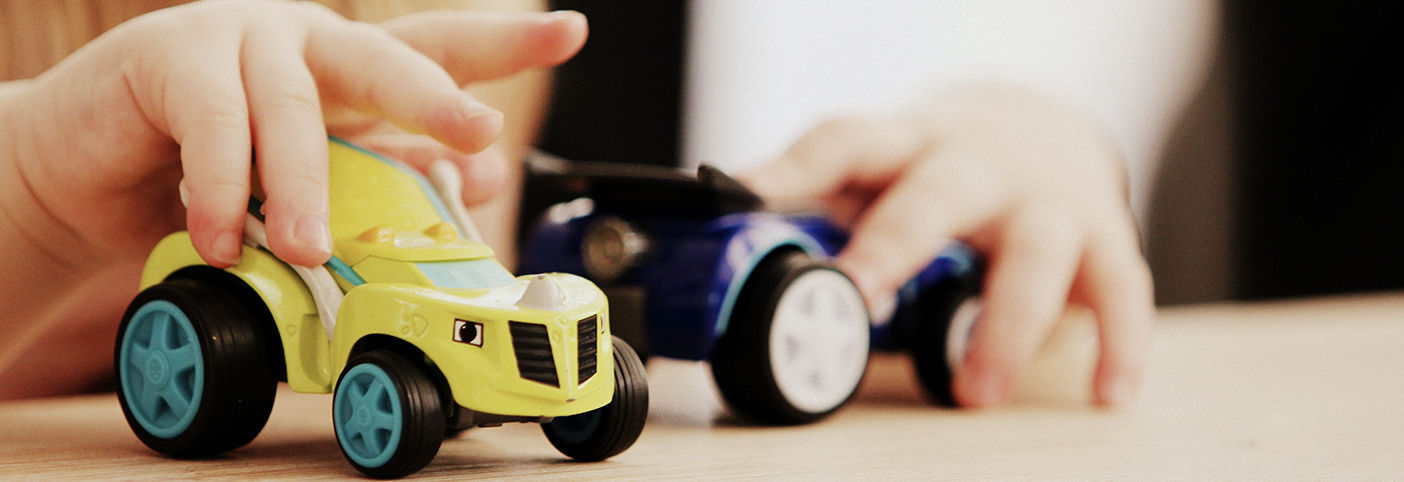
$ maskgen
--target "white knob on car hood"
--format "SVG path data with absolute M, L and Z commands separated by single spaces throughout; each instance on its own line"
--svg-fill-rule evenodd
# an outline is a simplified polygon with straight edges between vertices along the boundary
M 521 307 L 547 311 L 561 311 L 565 309 L 565 299 L 563 291 L 556 281 L 542 273 L 533 277 L 516 305 Z

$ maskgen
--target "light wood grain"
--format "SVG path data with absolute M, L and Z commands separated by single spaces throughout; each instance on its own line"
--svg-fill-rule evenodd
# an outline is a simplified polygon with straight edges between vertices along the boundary
M 414 479 L 545 480 L 719 480 L 759 478 L 785 480 L 948 480 L 978 478 L 1053 480 L 1396 480 L 1404 476 L 1404 295 L 1377 295 L 1249 305 L 1215 305 L 1161 311 L 1155 350 L 1139 402 L 1122 410 L 1096 410 L 1079 404 L 1081 376 L 1056 375 L 1077 362 L 1085 346 L 1071 341 L 1073 356 L 1045 356 L 1044 378 L 1068 377 L 1069 383 L 1028 380 L 1018 402 L 1006 408 L 976 412 L 942 410 L 923 404 L 903 358 L 879 356 L 858 401 L 829 420 L 811 426 L 780 428 L 748 427 L 723 419 L 710 424 L 676 414 L 659 413 L 633 449 L 605 463 L 583 464 L 565 461 L 546 441 L 535 424 L 473 430 L 460 439 L 447 441 L 436 460 Z M 357 476 L 337 451 L 329 421 L 330 397 L 281 392 L 269 427 L 251 445 L 214 460 L 183 461 L 157 456 L 139 443 L 128 428 L 112 395 L 0 404 L 0 479 L 171 480 L 206 479 L 343 479 Z

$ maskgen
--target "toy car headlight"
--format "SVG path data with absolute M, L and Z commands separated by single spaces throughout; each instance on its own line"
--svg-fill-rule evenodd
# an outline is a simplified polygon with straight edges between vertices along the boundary
M 483 325 L 479 323 L 460 319 L 456 319 L 454 323 L 453 338 L 454 341 L 481 347 L 483 343 Z
M 617 217 L 607 216 L 597 220 L 588 227 L 582 241 L 582 253 L 584 265 L 590 275 L 597 281 L 611 281 L 621 276 L 631 267 L 648 251 L 650 242 L 647 237 L 628 222 Z

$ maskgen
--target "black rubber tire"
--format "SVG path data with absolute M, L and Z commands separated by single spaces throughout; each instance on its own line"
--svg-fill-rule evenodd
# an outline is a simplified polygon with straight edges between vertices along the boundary
M 118 370 L 118 397 L 127 421 L 142 442 L 157 452 L 181 458 L 205 457 L 222 453 L 245 445 L 252 441 L 266 424 L 273 405 L 279 375 L 276 371 L 281 365 L 281 345 L 266 307 L 256 293 L 240 280 L 222 271 L 211 275 L 165 281 L 141 292 L 127 309 L 119 329 L 114 363 Z M 193 328 L 203 364 L 203 387 L 193 419 L 180 433 L 170 437 L 155 436 L 139 423 L 127 398 L 122 378 L 123 342 L 134 315 L 142 306 L 155 301 L 170 302 L 184 314 Z
M 578 415 L 557 418 L 551 422 L 542 424 L 543 431 L 550 442 L 564 455 L 579 461 L 602 461 L 623 452 L 635 443 L 643 430 L 648 414 L 648 387 L 645 369 L 638 355 L 628 344 L 618 337 L 612 337 L 614 370 L 614 395 L 612 401 L 604 407 Z
M 739 295 L 727 330 L 718 341 L 711 359 L 711 369 L 721 395 L 730 408 L 744 418 L 765 425 L 792 425 L 812 423 L 828 416 L 851 400 L 861 379 L 854 383 L 851 391 L 840 402 L 824 410 L 810 411 L 796 407 L 782 392 L 777 382 L 771 360 L 770 341 L 775 312 L 782 296 L 793 282 L 805 273 L 816 270 L 839 271 L 799 250 L 786 250 L 770 254 L 756 266 Z
M 336 431 L 338 442 L 347 461 L 360 472 L 370 477 L 383 479 L 398 478 L 412 474 L 426 467 L 437 454 L 445 437 L 447 419 L 439 389 L 424 365 L 394 351 L 381 349 L 370 351 L 356 356 L 348 363 L 338 380 L 334 401 L 333 425 Z M 396 446 L 386 448 L 394 453 L 381 465 L 369 467 L 358 462 L 346 449 L 344 436 L 352 437 L 343 432 L 343 422 L 339 420 L 344 408 L 340 406 L 346 375 L 358 366 L 371 364 L 388 376 L 392 388 L 401 408 L 400 420 L 401 436 Z
M 931 403 L 946 407 L 957 407 L 957 402 L 953 390 L 953 368 L 948 359 L 948 343 L 957 309 L 965 302 L 979 297 L 979 280 L 953 280 L 925 290 L 917 301 L 920 311 L 912 348 L 912 359 L 918 380 Z

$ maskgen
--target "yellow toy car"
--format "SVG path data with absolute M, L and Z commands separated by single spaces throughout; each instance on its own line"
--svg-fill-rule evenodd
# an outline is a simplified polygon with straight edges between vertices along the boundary
M 123 317 L 115 354 L 121 406 L 134 433 L 153 450 L 178 457 L 210 456 L 243 446 L 253 439 L 267 422 L 279 379 L 298 392 L 333 393 L 334 428 L 346 460 L 366 475 L 383 478 L 401 477 L 422 469 L 434 458 L 445 435 L 465 428 L 516 422 L 540 422 L 549 440 L 565 455 L 580 460 L 602 460 L 631 447 L 642 430 L 647 413 L 647 385 L 642 365 L 632 348 L 610 335 L 607 299 L 595 285 L 581 277 L 561 273 L 513 277 L 480 241 L 460 202 L 459 177 L 452 165 L 435 165 L 429 180 L 413 169 L 333 138 L 330 142 L 330 227 L 336 249 L 326 267 L 307 268 L 284 263 L 269 252 L 256 199 L 251 202 L 241 263 L 222 271 L 202 263 L 186 232 L 173 233 L 158 244 L 144 268 L 140 292 Z

